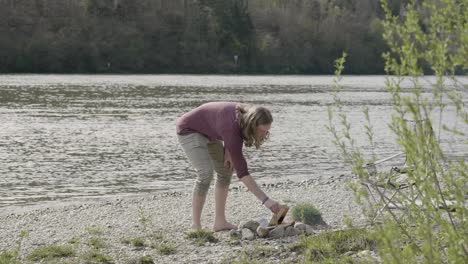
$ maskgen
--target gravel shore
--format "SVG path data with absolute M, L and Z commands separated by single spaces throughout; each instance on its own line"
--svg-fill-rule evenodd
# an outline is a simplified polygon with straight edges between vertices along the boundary
M 167 192 L 139 196 L 107 198 L 43 207 L 4 208 L 0 213 L 0 252 L 14 249 L 22 231 L 27 231 L 28 235 L 22 242 L 21 255 L 24 259 L 36 248 L 46 245 L 74 245 L 76 249 L 76 257 L 68 258 L 66 263 L 86 263 L 82 257 L 92 246 L 91 240 L 104 242 L 99 251 L 108 256 L 116 263 L 137 263 L 144 256 L 149 256 L 157 263 L 228 263 L 240 258 L 243 254 L 252 255 L 264 250 L 270 252 L 262 259 L 268 263 L 295 263 L 301 258 L 287 249 L 298 240 L 298 236 L 280 239 L 256 239 L 252 241 L 230 239 L 229 232 L 220 232 L 213 234 L 220 240 L 215 243 L 210 243 L 200 246 L 185 237 L 191 223 L 191 189 L 181 191 Z M 359 208 L 354 201 L 352 192 L 346 189 L 346 183 L 351 177 L 343 174 L 327 177 L 315 177 L 299 180 L 288 180 L 280 182 L 259 182 L 269 196 L 292 207 L 297 203 L 306 202 L 310 203 L 320 210 L 323 218 L 332 230 L 344 227 L 343 221 L 346 216 L 351 217 L 357 225 L 364 219 Z M 262 207 L 255 197 L 237 181 L 231 185 L 227 206 L 227 219 L 232 223 L 238 224 L 242 221 L 263 218 L 270 218 L 270 213 L 266 208 Z M 149 234 L 158 234 L 158 240 L 169 242 L 176 250 L 173 254 L 163 255 L 156 248 L 149 246 L 138 247 L 126 242 L 137 238 L 149 239 Z M 211 187 L 202 218 L 203 223 L 208 229 L 213 223 L 214 213 L 213 192 Z

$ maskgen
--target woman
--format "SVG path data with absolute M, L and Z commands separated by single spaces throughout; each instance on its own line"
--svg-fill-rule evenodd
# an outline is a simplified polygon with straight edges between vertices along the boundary
M 259 200 L 262 204 L 275 213 L 279 210 L 279 203 L 269 198 L 258 186 L 249 173 L 247 163 L 242 152 L 243 144 L 248 147 L 254 146 L 258 148 L 268 137 L 271 124 L 273 120 L 270 111 L 263 107 L 257 107 L 231 102 L 210 102 L 202 105 L 185 114 L 177 120 L 176 127 L 179 141 L 187 156 L 194 167 L 198 176 L 193 189 L 192 212 L 192 228 L 196 230 L 201 228 L 201 214 L 213 175 L 213 169 L 217 174 L 215 189 L 215 218 L 213 231 L 236 229 L 237 227 L 226 220 L 225 213 L 225 206 L 233 169 L 235 169 L 238 177 L 243 183 Z

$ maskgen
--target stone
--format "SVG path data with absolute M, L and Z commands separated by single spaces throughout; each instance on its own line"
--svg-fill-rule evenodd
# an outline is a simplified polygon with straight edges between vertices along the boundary
M 294 226 L 297 229 L 302 233 L 306 233 L 306 231 L 307 225 L 303 223 L 299 222 L 296 222 Z
M 254 220 L 250 220 L 246 222 L 241 222 L 239 228 L 240 226 L 240 229 L 246 228 L 251 230 L 251 231 L 255 232 L 257 228 L 260 224 L 260 223 Z
M 256 231 L 259 237 L 262 238 L 268 237 L 268 236 L 270 232 L 268 228 L 267 230 L 267 228 L 262 226 L 258 226 Z
M 285 230 L 284 235 L 286 237 L 290 237 L 299 235 L 301 232 L 300 230 L 292 226 L 288 226 Z
M 313 235 L 314 233 L 313 227 L 309 225 L 306 225 L 306 229 L 305 232 L 306 230 L 306 235 Z
M 281 226 L 278 226 L 269 232 L 271 233 L 268 235 L 272 238 L 282 238 L 284 236 L 285 228 L 286 227 L 279 225 Z
M 242 240 L 252 240 L 256 237 L 255 236 L 254 232 L 247 228 L 243 228 L 241 231 L 242 235 Z

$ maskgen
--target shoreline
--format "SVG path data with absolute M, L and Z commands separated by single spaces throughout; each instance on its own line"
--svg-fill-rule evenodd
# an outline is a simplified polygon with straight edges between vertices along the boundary
M 112 258 L 115 263 L 129 263 L 144 256 L 151 256 L 158 263 L 222 263 L 223 259 L 232 259 L 238 257 L 243 252 L 261 247 L 272 248 L 273 255 L 268 259 L 269 263 L 279 263 L 285 260 L 295 262 L 298 258 L 287 249 L 296 242 L 299 236 L 279 239 L 258 239 L 251 241 L 239 241 L 234 245 L 227 232 L 218 232 L 213 235 L 220 241 L 199 247 L 185 237 L 191 223 L 191 190 L 185 190 L 177 191 L 88 200 L 43 207 L 27 206 L 18 210 L 0 213 L 0 252 L 14 248 L 23 229 L 29 234 L 23 241 L 20 255 L 24 258 L 38 247 L 52 244 L 69 245 L 71 240 L 77 240 L 76 250 L 78 256 L 90 250 L 89 239 L 100 238 L 106 246 L 100 250 Z M 354 222 L 364 220 L 359 207 L 354 201 L 352 192 L 345 187 L 347 181 L 351 180 L 351 176 L 341 175 L 324 178 L 308 179 L 294 181 L 263 183 L 263 188 L 269 196 L 292 207 L 298 203 L 307 202 L 313 204 L 322 214 L 323 219 L 331 229 L 340 229 L 344 227 L 343 219 L 350 217 Z M 227 220 L 237 225 L 242 221 L 268 217 L 272 214 L 258 202 L 255 197 L 240 184 L 232 183 L 226 207 Z M 152 247 L 136 248 L 121 241 L 144 237 L 150 233 L 159 233 L 162 239 L 175 245 L 175 253 L 170 255 L 161 255 Z M 213 188 L 210 188 L 202 216 L 203 227 L 211 228 L 214 218 Z M 79 257 L 70 258 L 71 263 L 82 263 Z

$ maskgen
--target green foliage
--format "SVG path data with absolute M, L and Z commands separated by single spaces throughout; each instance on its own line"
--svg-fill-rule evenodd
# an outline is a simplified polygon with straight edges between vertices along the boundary
M 69 2 L 57 8 L 54 1 L 34 1 L 30 4 L 19 4 L 3 5 L 0 11 L 0 59 L 0 72 L 69 73 L 85 72 L 96 73 L 164 73 L 168 72 L 201 73 L 299 73 L 320 74 L 333 72 L 333 65 L 328 58 L 338 56 L 345 49 L 349 54 L 347 71 L 353 73 L 383 73 L 383 61 L 379 54 L 385 49 L 381 34 L 382 27 L 378 23 L 381 13 L 375 1 L 351 0 L 347 1 L 299 0 L 295 1 L 231 0 L 220 1 L 208 0 L 194 1 L 178 0 L 168 1 L 138 0 L 78 0 Z M 399 10 L 399 3 L 395 3 L 395 10 Z M 238 54 L 238 60 L 233 59 Z
M 194 230 L 190 231 L 186 234 L 186 239 L 194 240 L 195 241 L 197 245 L 201 246 L 205 244 L 207 242 L 215 243 L 218 242 L 218 239 L 214 237 L 214 236 L 213 232 L 208 230 L 202 229 L 198 230 Z
M 309 225 L 314 225 L 323 224 L 324 222 L 321 215 L 320 211 L 317 209 L 311 204 L 305 203 L 295 205 L 292 209 L 292 217 L 295 221 L 299 221 Z
M 160 243 L 158 243 L 155 247 L 156 249 L 160 255 L 170 255 L 175 253 L 176 251 L 176 245 L 173 243 L 168 241 L 164 241 Z
M 137 238 L 124 239 L 123 238 L 122 243 L 129 244 L 133 246 L 138 248 L 145 247 L 146 245 L 145 239 L 141 237 L 137 237 Z
M 152 257 L 148 256 L 143 256 L 142 258 L 141 256 L 139 263 L 142 264 L 153 264 L 155 263 Z
M 27 236 L 28 236 L 28 232 L 23 230 L 20 233 L 20 237 L 18 241 L 16 242 L 16 246 L 13 250 L 9 251 L 5 250 L 0 252 L 0 264 L 16 264 L 21 263 L 21 260 L 19 254 L 21 250 L 22 244 L 22 243 Z
M 100 227 L 94 226 L 88 226 L 86 229 L 86 232 L 87 230 L 88 234 L 93 235 L 102 235 L 104 233 Z
M 15 253 L 7 251 L 4 251 L 0 253 L 0 264 L 17 264 L 22 263 L 18 260 L 18 256 Z
M 34 250 L 29 254 L 27 258 L 32 261 L 50 260 L 52 260 L 50 259 L 71 257 L 75 255 L 75 251 L 72 247 L 68 246 L 50 245 L 45 245 L 47 246 L 40 247 Z
M 113 259 L 109 256 L 101 253 L 100 252 L 95 250 L 93 250 L 86 252 L 82 257 L 83 260 L 88 261 L 85 263 L 103 263 L 110 264 L 114 263 Z
M 316 236 L 307 237 L 303 236 L 299 242 L 291 247 L 291 251 L 296 251 L 304 255 L 306 263 L 314 262 L 327 263 L 334 263 L 330 260 L 335 260 L 339 263 L 347 263 L 349 257 L 344 256 L 345 253 L 350 252 L 358 252 L 364 250 L 375 250 L 375 241 L 371 236 L 370 232 L 364 229 L 349 229 L 347 230 L 342 230 L 330 232 L 326 232 Z
M 406 209 L 395 213 L 386 206 L 381 207 L 388 199 L 384 192 L 377 192 L 377 201 L 372 200 L 370 195 L 357 185 L 351 185 L 365 212 L 371 216 L 369 223 L 373 226 L 379 253 L 384 263 L 464 263 L 468 254 L 468 230 L 466 201 L 467 169 L 466 160 L 462 158 L 450 158 L 450 150 L 443 141 L 447 137 L 450 141 L 467 142 L 463 139 L 468 123 L 468 114 L 463 104 L 463 91 L 465 87 L 457 81 L 456 73 L 468 69 L 467 53 L 468 41 L 467 36 L 468 26 L 466 12 L 468 1 L 432 0 L 418 1 L 414 0 L 404 5 L 405 13 L 397 16 L 393 2 L 382 1 L 384 37 L 390 50 L 384 54 L 386 71 L 389 75 L 386 81 L 393 108 L 392 118 L 389 127 L 406 156 L 405 171 L 409 185 L 408 189 L 394 191 L 391 202 Z M 343 59 L 337 65 L 336 91 L 334 97 L 336 112 L 330 108 L 328 130 L 333 134 L 334 142 L 342 152 L 343 160 L 350 165 L 353 173 L 358 176 L 360 183 L 373 185 L 378 175 L 366 170 L 366 165 L 380 159 L 374 151 L 375 145 L 373 129 L 369 110 L 364 112 L 365 126 L 371 153 L 363 153 L 362 146 L 358 146 L 351 133 L 352 126 L 342 108 L 342 104 L 339 98 L 339 81 L 342 70 Z M 436 75 L 428 90 L 424 90 L 422 75 L 428 71 Z M 403 82 L 411 84 L 409 92 L 402 90 Z
M 88 246 L 94 249 L 101 249 L 106 247 L 106 244 L 102 238 L 94 237 L 92 237 L 87 243 Z

